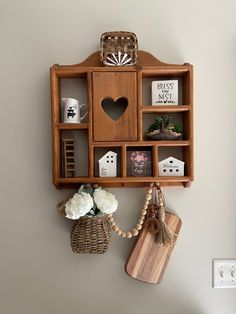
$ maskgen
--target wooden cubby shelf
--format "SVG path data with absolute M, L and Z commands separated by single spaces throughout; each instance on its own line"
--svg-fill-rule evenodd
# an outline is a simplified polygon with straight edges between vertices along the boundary
M 165 186 L 180 186 L 189 187 L 194 178 L 193 155 L 193 66 L 189 64 L 179 65 L 174 65 L 163 63 L 150 54 L 144 51 L 139 51 L 139 60 L 137 65 L 133 67 L 106 67 L 101 63 L 99 52 L 95 52 L 82 63 L 68 66 L 55 64 L 51 68 L 51 97 L 52 131 L 53 183 L 57 188 L 77 188 L 83 183 L 94 183 L 109 187 L 126 187 L 147 186 L 149 182 L 157 182 Z M 183 129 L 183 137 L 179 140 L 146 140 L 145 133 L 150 122 L 157 115 L 168 115 L 177 119 Z M 178 80 L 178 105 L 151 105 L 151 83 L 156 80 Z M 81 104 L 87 103 L 88 107 L 88 117 L 81 123 L 63 123 L 61 101 L 63 97 L 77 98 Z M 171 156 L 184 162 L 184 176 L 179 176 L 161 176 L 158 165 L 166 156 Z M 117 177 L 100 177 L 98 161 L 111 150 L 116 154 L 117 168 Z M 62 143 L 73 139 L 74 147 L 73 156 L 75 165 L 75 169 L 72 177 L 65 177 L 64 157 Z M 147 161 L 145 172 L 133 172 L 132 157 L 133 152 L 142 152 Z M 71 83 L 76 91 L 70 89 Z
M 58 129 L 63 130 L 77 130 L 88 129 L 88 124 L 86 123 L 58 123 L 57 125 Z
M 169 106 L 143 106 L 142 108 L 142 112 L 145 113 L 171 113 L 182 112 L 189 111 L 190 110 L 190 106 L 186 105 L 177 105 L 173 106 L 171 105 Z
M 104 178 L 96 177 L 85 177 L 63 178 L 58 178 L 58 183 L 60 187 L 65 188 L 77 187 L 78 184 L 87 183 L 91 183 L 91 182 L 99 184 L 106 187 L 138 187 L 147 186 L 151 182 L 158 182 L 162 185 L 167 186 L 180 186 L 189 187 L 190 181 L 191 183 L 191 178 L 186 176 L 180 177 L 155 177 L 143 177 L 141 181 L 139 177 L 108 177 Z
M 128 142 L 124 143 L 126 144 L 114 142 L 109 142 L 109 147 L 124 146 L 122 145 L 129 146 L 139 146 L 140 148 L 143 146 L 154 146 L 152 145 L 161 146 L 188 146 L 190 145 L 190 141 L 184 140 L 185 141 L 180 140 L 182 141 L 146 141 Z M 104 147 L 108 144 L 105 142 L 92 142 L 92 145 L 98 147 Z

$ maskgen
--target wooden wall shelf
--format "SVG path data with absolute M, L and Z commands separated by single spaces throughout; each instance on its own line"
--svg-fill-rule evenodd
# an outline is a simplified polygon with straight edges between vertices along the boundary
M 150 182 L 158 182 L 162 185 L 173 186 L 181 185 L 185 187 L 189 187 L 194 178 L 193 171 L 193 66 L 189 64 L 179 65 L 166 64 L 160 61 L 150 54 L 144 51 L 139 51 L 139 61 L 136 67 L 106 67 L 100 62 L 99 52 L 95 52 L 82 63 L 74 65 L 60 65 L 56 64 L 51 67 L 52 152 L 53 156 L 53 184 L 58 188 L 72 188 L 77 187 L 83 183 L 96 183 L 106 186 L 119 187 L 146 186 Z M 64 79 L 78 80 L 82 80 L 85 87 L 88 107 L 88 121 L 84 123 L 63 123 L 61 115 L 61 98 L 66 96 L 62 95 L 61 86 Z M 183 140 L 171 141 L 149 141 L 144 138 L 145 124 L 145 119 L 150 118 L 156 114 L 178 115 L 181 120 L 184 130 Z M 181 103 L 174 105 L 152 106 L 150 100 L 145 98 L 145 85 L 149 86 L 151 81 L 160 79 L 178 79 L 181 86 Z M 127 154 L 131 149 L 142 150 L 147 150 L 151 151 L 152 163 L 151 168 L 152 176 L 127 176 Z M 84 143 L 86 147 L 80 145 L 75 154 L 75 160 L 78 154 L 78 168 L 84 171 L 76 173 L 74 177 L 65 178 L 63 171 L 63 161 L 62 140 L 72 137 L 77 139 L 78 143 Z M 113 150 L 118 151 L 118 177 L 98 177 L 97 172 L 97 160 L 96 153 L 100 150 Z M 185 176 L 158 176 L 158 163 L 161 157 L 168 153 L 169 149 L 170 155 L 177 152 L 185 163 Z M 104 114 L 101 102 L 104 97 L 111 97 L 114 102 L 121 97 L 128 99 L 128 105 L 125 109 L 124 113 L 119 119 L 115 120 Z

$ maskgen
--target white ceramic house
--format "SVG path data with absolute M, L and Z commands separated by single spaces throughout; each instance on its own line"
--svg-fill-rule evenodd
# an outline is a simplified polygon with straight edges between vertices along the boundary
M 110 151 L 108 151 L 104 156 L 99 159 L 99 176 L 102 177 L 116 177 L 117 175 L 117 153 Z
M 173 157 L 169 157 L 163 160 L 158 163 L 159 176 L 184 176 L 184 162 Z

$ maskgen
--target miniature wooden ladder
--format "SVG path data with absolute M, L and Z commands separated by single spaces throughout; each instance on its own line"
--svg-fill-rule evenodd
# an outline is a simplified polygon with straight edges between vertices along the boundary
M 73 139 L 63 139 L 63 153 L 64 171 L 64 176 L 67 177 L 75 177 L 75 140 Z

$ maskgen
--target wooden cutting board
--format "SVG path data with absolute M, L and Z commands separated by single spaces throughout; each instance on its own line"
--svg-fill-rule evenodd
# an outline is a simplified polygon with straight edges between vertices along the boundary
M 129 256 L 125 266 L 125 270 L 127 274 L 135 279 L 149 283 L 160 283 L 169 260 L 172 251 L 175 245 L 168 246 L 158 245 L 155 241 L 155 235 L 147 231 L 145 226 L 141 231 L 135 244 Z M 166 212 L 166 219 L 165 221 L 174 233 L 178 236 L 180 228 L 182 223 L 179 217 L 173 214 Z

